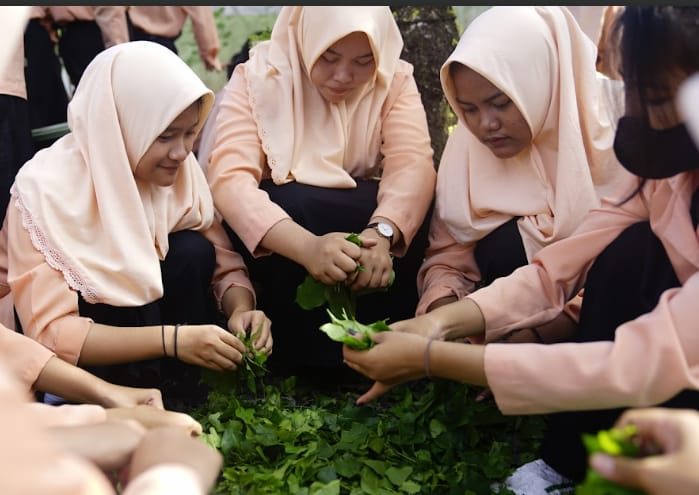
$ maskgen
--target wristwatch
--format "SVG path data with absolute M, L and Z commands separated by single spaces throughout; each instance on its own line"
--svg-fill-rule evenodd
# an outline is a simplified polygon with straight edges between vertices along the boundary
M 375 222 L 368 225 L 367 224 L 367 228 L 372 228 L 376 230 L 379 235 L 389 240 L 389 246 L 393 246 L 393 242 L 394 232 L 392 227 L 390 224 L 382 222 Z

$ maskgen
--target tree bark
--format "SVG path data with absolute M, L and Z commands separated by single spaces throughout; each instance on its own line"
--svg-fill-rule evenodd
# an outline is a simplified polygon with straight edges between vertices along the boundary
M 391 8 L 404 40 L 404 46 L 401 57 L 413 65 L 415 78 L 426 113 L 434 155 L 434 164 L 437 169 L 448 135 L 448 128 L 456 123 L 456 118 L 443 95 L 439 74 L 440 68 L 456 46 L 459 36 L 454 9 L 450 6 L 393 6 Z

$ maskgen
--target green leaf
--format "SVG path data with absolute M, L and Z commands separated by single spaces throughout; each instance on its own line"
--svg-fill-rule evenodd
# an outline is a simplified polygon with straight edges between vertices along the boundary
M 309 274 L 308 274 L 302 283 L 297 287 L 296 298 L 296 302 L 302 309 L 309 310 L 321 306 L 326 303 L 326 285 L 315 279 Z

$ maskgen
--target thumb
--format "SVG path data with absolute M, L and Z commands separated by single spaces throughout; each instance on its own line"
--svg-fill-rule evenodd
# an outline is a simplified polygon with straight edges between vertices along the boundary
M 642 459 L 633 459 L 599 453 L 595 453 L 590 458 L 590 466 L 602 476 L 607 479 L 614 482 L 627 487 L 641 488 L 641 472 L 644 468 Z
M 368 403 L 376 399 L 390 390 L 394 386 L 385 383 L 376 381 L 369 390 L 357 399 L 356 404 L 360 405 Z

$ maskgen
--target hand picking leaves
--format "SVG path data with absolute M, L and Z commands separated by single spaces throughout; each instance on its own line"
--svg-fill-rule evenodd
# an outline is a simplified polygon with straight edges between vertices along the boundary
M 323 324 L 319 329 L 324 332 L 333 340 L 346 344 L 353 349 L 362 350 L 368 349 L 374 345 L 371 335 L 377 332 L 391 331 L 385 320 L 381 320 L 368 325 L 360 323 L 352 318 L 347 318 L 347 314 L 343 319 L 336 318 L 331 311 L 327 310 L 332 322 Z

